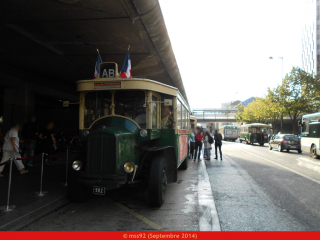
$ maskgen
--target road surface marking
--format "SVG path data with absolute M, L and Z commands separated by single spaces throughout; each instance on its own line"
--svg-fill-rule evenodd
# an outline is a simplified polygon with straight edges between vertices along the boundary
M 314 179 L 304 174 L 298 172 L 282 165 L 274 162 L 265 158 L 249 152 L 236 147 L 239 150 L 247 153 L 254 156 L 262 159 L 266 161 L 274 164 L 285 169 L 294 173 L 310 180 L 316 183 L 320 184 L 320 181 Z
M 320 163 L 316 162 L 315 162 L 312 160 L 306 158 L 300 157 L 296 160 L 302 160 L 313 164 L 318 165 L 320 166 Z
M 107 199 L 116 205 L 130 214 L 135 217 L 139 219 L 148 225 L 155 229 L 159 231 L 164 231 L 165 229 L 159 226 L 153 222 L 149 220 L 141 215 L 137 213 L 125 206 L 120 203 L 115 201 L 110 198 Z
M 212 190 L 205 164 L 203 159 L 203 161 L 198 162 L 198 188 L 199 210 L 199 230 L 202 231 L 221 231 L 220 224 L 212 192 Z

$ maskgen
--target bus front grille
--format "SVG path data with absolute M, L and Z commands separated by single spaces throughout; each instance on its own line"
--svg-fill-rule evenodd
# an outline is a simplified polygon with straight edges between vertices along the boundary
M 88 149 L 86 169 L 86 174 L 98 174 L 102 176 L 107 174 L 112 175 L 116 174 L 116 148 L 115 144 L 116 140 L 114 136 L 103 132 L 89 136 L 88 141 Z

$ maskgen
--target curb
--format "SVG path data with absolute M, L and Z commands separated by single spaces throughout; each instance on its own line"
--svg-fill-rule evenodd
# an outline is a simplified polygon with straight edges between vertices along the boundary
M 27 206 L 22 209 L 18 209 L 12 212 L 4 213 L 5 214 L 13 214 L 9 217 L 14 220 L 12 220 L 1 226 L 0 227 L 0 231 L 18 231 L 22 229 L 32 223 L 47 215 L 56 210 L 70 203 L 71 202 L 67 196 L 68 195 L 65 195 L 60 197 L 55 200 L 41 206 L 42 207 L 37 207 L 35 206 L 40 204 L 36 202 Z

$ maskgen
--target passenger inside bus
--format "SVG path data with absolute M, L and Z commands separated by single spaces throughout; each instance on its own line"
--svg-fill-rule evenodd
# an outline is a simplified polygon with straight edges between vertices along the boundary
M 161 122 L 161 128 L 164 129 L 173 129 L 173 110 L 171 106 L 166 106 L 162 105 L 161 114 L 162 121 Z

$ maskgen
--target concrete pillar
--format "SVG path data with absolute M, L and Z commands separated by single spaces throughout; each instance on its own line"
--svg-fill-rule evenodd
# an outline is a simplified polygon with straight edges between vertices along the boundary
M 12 122 L 17 122 L 22 125 L 29 120 L 29 119 L 35 112 L 35 93 L 29 90 L 26 85 L 25 88 L 21 89 L 18 88 L 14 89 L 4 89 L 4 96 L 3 119 L 3 129 L 5 132 L 9 129 Z

